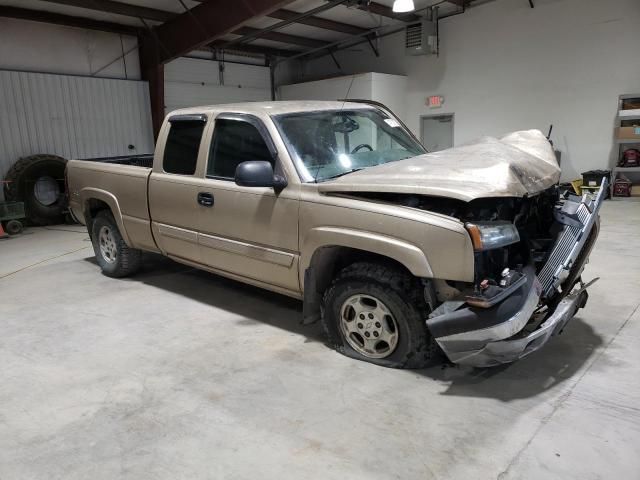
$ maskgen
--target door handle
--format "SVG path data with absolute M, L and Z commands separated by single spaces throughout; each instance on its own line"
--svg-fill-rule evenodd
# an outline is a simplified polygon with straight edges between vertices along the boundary
M 197 202 L 201 205 L 207 207 L 212 207 L 214 204 L 214 198 L 212 194 L 204 192 L 199 192 L 197 198 Z

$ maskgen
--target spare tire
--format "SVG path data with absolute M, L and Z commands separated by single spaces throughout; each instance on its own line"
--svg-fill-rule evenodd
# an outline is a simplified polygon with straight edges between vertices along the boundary
M 67 208 L 67 201 L 65 190 L 64 172 L 67 160 L 58 156 L 46 154 L 38 154 L 19 159 L 9 170 L 5 177 L 4 196 L 7 201 L 20 201 L 25 203 L 26 216 L 34 225 L 50 225 L 64 222 L 64 213 Z

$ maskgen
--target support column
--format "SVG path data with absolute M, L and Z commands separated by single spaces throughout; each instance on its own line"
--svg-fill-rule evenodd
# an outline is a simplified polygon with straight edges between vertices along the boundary
M 158 48 L 157 43 L 149 35 L 139 36 L 139 42 L 140 46 L 139 51 L 141 74 L 142 79 L 148 82 L 149 86 L 150 103 L 154 138 L 156 141 L 164 119 L 165 114 L 164 95 L 164 65 L 159 62 Z

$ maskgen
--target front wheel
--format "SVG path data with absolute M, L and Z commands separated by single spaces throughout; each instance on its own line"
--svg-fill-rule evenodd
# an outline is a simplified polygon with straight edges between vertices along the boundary
M 427 329 L 425 322 L 428 312 L 419 283 L 414 277 L 399 268 L 372 263 L 359 262 L 348 266 L 340 272 L 325 294 L 322 324 L 329 341 L 334 348 L 345 355 L 379 365 L 395 368 L 422 368 L 428 366 L 438 357 L 439 349 Z
M 97 261 L 103 272 L 106 276 L 118 278 L 128 276 L 133 274 L 139 270 L 141 262 L 141 251 L 128 246 L 123 239 L 120 233 L 114 218 L 110 211 L 106 210 L 101 210 L 96 216 L 93 222 L 91 236 L 93 246 Z

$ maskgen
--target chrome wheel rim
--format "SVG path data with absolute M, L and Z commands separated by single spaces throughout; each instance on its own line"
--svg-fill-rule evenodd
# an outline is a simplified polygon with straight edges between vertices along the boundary
M 99 232 L 98 238 L 100 253 L 103 258 L 106 262 L 110 264 L 115 262 L 117 258 L 117 248 L 115 240 L 113 234 L 112 229 L 108 226 L 102 226 Z
M 368 358 L 384 358 L 392 354 L 397 347 L 399 334 L 397 322 L 388 307 L 378 299 L 369 295 L 358 294 L 350 297 L 344 302 L 340 310 L 340 325 L 342 333 L 349 344 L 355 351 Z

